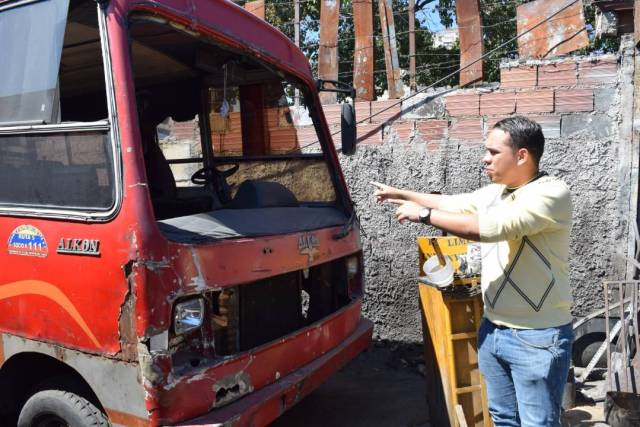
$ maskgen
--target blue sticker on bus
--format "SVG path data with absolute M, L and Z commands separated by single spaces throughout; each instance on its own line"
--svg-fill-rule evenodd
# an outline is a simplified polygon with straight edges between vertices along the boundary
M 8 241 L 8 250 L 9 254 L 17 255 L 41 257 L 46 257 L 48 254 L 48 245 L 41 231 L 36 227 L 29 225 L 20 225 L 10 234 Z

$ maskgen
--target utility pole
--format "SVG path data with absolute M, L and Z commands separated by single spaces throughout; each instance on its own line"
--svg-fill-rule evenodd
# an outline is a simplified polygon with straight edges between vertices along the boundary
M 294 40 L 297 47 L 301 46 L 300 45 L 300 0 L 294 0 Z M 300 96 L 299 91 L 296 87 L 295 92 L 295 108 L 299 107 L 300 103 Z
M 318 61 L 318 78 L 324 80 L 338 80 L 338 48 L 337 43 L 340 0 L 320 0 L 321 5 L 320 14 L 320 31 Z M 337 94 L 334 92 L 321 92 L 320 97 L 322 104 L 329 104 L 337 102 Z
M 409 58 L 410 62 L 409 66 L 410 80 L 410 90 L 412 94 L 417 91 L 416 76 L 415 45 L 415 0 L 409 0 L 408 8 L 409 18 Z
M 404 91 L 400 74 L 400 70 L 397 49 L 397 43 L 394 20 L 392 2 L 391 0 L 379 0 L 379 12 L 383 38 L 389 98 L 392 99 L 397 99 L 403 96 Z
M 356 97 L 358 100 L 373 101 L 375 98 L 374 81 L 374 66 L 375 62 L 374 55 L 373 11 L 373 4 L 372 0 L 353 0 L 353 10 L 355 39 L 354 58 L 353 85 L 356 91 Z

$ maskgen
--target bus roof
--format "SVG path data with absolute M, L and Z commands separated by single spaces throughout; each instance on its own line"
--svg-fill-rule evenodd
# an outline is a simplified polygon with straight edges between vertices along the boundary
M 291 40 L 276 28 L 229 0 L 112 0 L 110 8 L 133 11 L 145 11 L 158 14 L 171 19 L 186 26 L 188 30 L 193 30 L 211 35 L 215 38 L 223 41 L 240 50 L 250 51 L 259 58 L 283 68 L 308 80 L 312 79 L 311 71 L 307 57 L 299 50 Z

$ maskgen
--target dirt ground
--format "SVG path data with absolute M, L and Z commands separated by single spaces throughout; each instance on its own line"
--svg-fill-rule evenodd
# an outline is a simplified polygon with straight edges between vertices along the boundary
M 399 345 L 391 343 L 377 342 L 366 352 L 360 355 L 315 391 L 273 423 L 271 427 L 323 427 L 327 426 L 372 427 L 438 427 L 430 423 L 426 398 L 427 392 L 423 375 L 422 345 Z M 605 427 L 602 403 L 590 403 L 576 395 L 576 407 L 564 413 L 562 427 Z
M 271 427 L 318 427 L 335 426 L 364 427 L 382 426 L 389 427 L 434 427 L 428 421 L 425 381 L 421 373 L 422 355 L 422 346 L 402 346 L 386 343 L 377 343 L 368 351 L 364 352 L 325 383 L 273 423 Z

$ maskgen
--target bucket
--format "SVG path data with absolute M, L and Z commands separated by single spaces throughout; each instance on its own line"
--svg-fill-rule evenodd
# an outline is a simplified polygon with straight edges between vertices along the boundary
M 445 265 L 441 267 L 437 256 L 432 256 L 426 260 L 423 266 L 423 270 L 425 274 L 424 281 L 432 285 L 439 287 L 445 287 L 450 285 L 453 281 L 453 268 L 448 257 L 445 257 Z
M 605 406 L 606 422 L 612 427 L 636 427 L 640 425 L 640 395 L 634 393 L 622 392 L 608 392 L 605 401 Z

